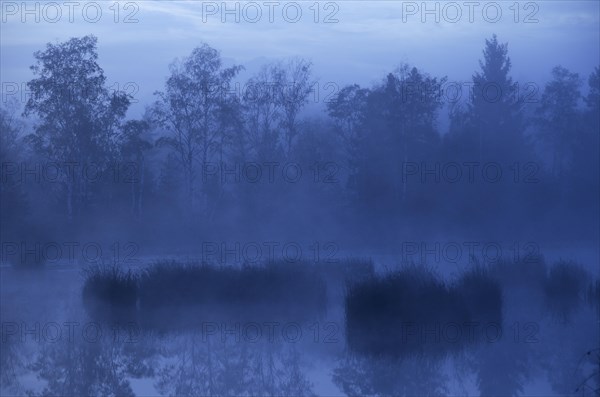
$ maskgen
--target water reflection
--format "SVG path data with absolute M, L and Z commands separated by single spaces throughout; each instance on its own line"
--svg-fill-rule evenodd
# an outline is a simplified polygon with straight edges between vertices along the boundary
M 103 326 L 95 336 L 72 333 L 73 339 L 67 338 L 55 341 L 22 341 L 18 338 L 6 338 L 2 351 L 2 370 L 3 388 L 20 395 L 25 394 L 40 396 L 134 396 L 133 383 L 138 394 L 150 395 L 155 394 L 183 396 L 235 396 L 244 395 L 279 396 L 310 396 L 315 394 L 306 373 L 307 363 L 299 348 L 292 344 L 265 342 L 252 343 L 245 341 L 194 332 L 171 334 L 167 337 L 155 334 L 128 335 Z M 24 376 L 27 372 L 36 374 L 36 387 L 32 387 L 31 376 Z M 31 360 L 27 359 L 27 350 L 35 352 Z
M 269 317 L 266 313 L 248 312 L 245 316 L 224 315 L 222 308 L 212 308 L 183 327 L 179 320 L 166 328 L 147 327 L 135 317 L 125 321 L 102 321 L 85 310 L 80 297 L 82 283 L 72 276 L 48 274 L 43 282 L 52 286 L 26 296 L 19 293 L 23 287 L 35 292 L 37 283 L 4 272 L 2 283 L 2 327 L 0 357 L 1 395 L 62 396 L 131 396 L 136 395 L 201 396 L 300 396 L 323 395 L 373 396 L 470 395 L 593 395 L 599 386 L 600 355 L 593 344 L 598 343 L 600 302 L 596 283 L 584 283 L 576 293 L 548 302 L 546 289 L 532 278 L 502 281 L 502 318 L 500 328 L 473 327 L 480 335 L 475 343 L 463 343 L 468 334 L 463 328 L 463 339 L 455 340 L 447 326 L 424 328 L 423 349 L 405 354 L 369 354 L 351 349 L 347 337 L 343 298 L 330 300 L 326 317 L 315 316 L 307 321 Z M 187 315 L 171 311 L 170 317 Z M 72 283 L 64 283 L 66 276 Z
M 300 354 L 296 347 L 270 344 L 254 345 L 242 342 L 229 341 L 223 342 L 208 338 L 203 342 L 201 336 L 195 332 L 176 337 L 162 355 L 164 362 L 157 371 L 156 386 L 161 394 L 195 396 L 199 395 L 214 396 L 262 395 L 267 396 L 306 396 L 313 395 L 312 386 L 304 372 Z
M 399 359 L 387 357 L 375 358 L 368 358 L 350 354 L 341 359 L 333 375 L 334 381 L 347 396 L 382 396 L 444 395 L 449 393 L 448 385 L 449 377 L 443 370 L 444 361 L 439 359 L 432 359 L 423 357 L 408 359 Z
M 492 395 L 527 395 L 538 381 L 547 377 L 550 384 L 538 389 L 552 394 L 572 394 L 582 381 L 589 377 L 599 364 L 595 355 L 586 356 L 584 347 L 591 339 L 590 330 L 567 324 L 554 323 L 540 338 L 563 341 L 552 345 L 537 343 L 518 343 L 511 331 L 494 343 L 481 343 L 444 356 L 419 355 L 410 357 L 368 356 L 347 351 L 343 340 L 328 351 L 321 345 L 315 345 L 311 335 L 306 341 L 291 343 L 279 339 L 253 342 L 235 336 L 188 331 L 179 333 L 132 332 L 105 326 L 97 334 L 90 326 L 85 334 L 76 330 L 71 338 L 63 334 L 60 340 L 52 341 L 47 336 L 33 341 L 33 334 L 4 334 L 0 358 L 3 393 L 18 395 L 55 396 L 131 396 L 135 395 L 204 396 L 306 396 L 324 394 L 315 387 L 315 373 L 328 378 L 338 389 L 338 395 L 361 396 L 392 395 L 396 396 L 469 394 Z M 597 376 L 591 376 L 582 395 L 589 395 L 598 382 Z M 336 359 L 330 368 L 319 358 L 326 355 Z M 312 362 L 318 362 L 315 372 Z

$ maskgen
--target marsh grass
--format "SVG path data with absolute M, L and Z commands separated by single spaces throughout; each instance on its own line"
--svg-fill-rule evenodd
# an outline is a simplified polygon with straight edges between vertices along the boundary
M 573 313 L 578 309 L 585 300 L 586 284 L 589 278 L 589 274 L 579 265 L 573 262 L 563 261 L 559 261 L 550 268 L 543 288 L 546 305 L 553 315 L 557 316 L 563 321 L 568 321 Z
M 229 318 L 247 321 L 264 321 L 286 318 L 298 319 L 315 318 L 321 316 L 326 306 L 326 284 L 319 275 L 309 268 L 285 263 L 275 263 L 262 266 L 218 267 L 205 264 L 162 262 L 148 269 L 139 279 L 140 315 L 148 326 L 160 326 L 165 316 L 179 326 L 183 320 L 187 325 L 209 321 L 218 321 Z
M 94 318 L 100 318 L 115 322 L 128 322 L 135 321 L 135 312 L 138 295 L 137 277 L 132 271 L 124 271 L 116 266 L 108 267 L 95 266 L 85 270 L 85 280 L 82 293 L 84 305 L 90 315 Z
M 346 333 L 348 347 L 355 352 L 372 356 L 413 356 L 417 355 L 442 356 L 459 350 L 468 343 L 474 343 L 481 339 L 478 333 L 488 323 L 492 322 L 501 327 L 502 321 L 502 295 L 498 282 L 492 279 L 484 268 L 478 268 L 468 272 L 454 285 L 447 285 L 431 269 L 413 264 L 405 266 L 398 271 L 380 276 L 375 276 L 366 281 L 349 286 L 345 301 Z M 478 323 L 480 327 L 473 327 L 472 323 Z
M 196 327 L 205 322 L 230 320 L 243 321 L 271 321 L 283 319 L 297 321 L 316 319 L 323 315 L 327 306 L 327 292 L 326 283 L 315 268 L 302 264 L 276 263 L 257 266 L 219 267 L 201 263 L 184 263 L 172 261 L 163 261 L 155 264 L 139 274 L 124 272 L 116 268 L 95 268 L 88 271 L 83 290 L 84 302 L 92 315 L 110 319 L 113 313 L 125 308 L 132 310 L 142 326 L 151 328 L 174 329 L 189 326 Z

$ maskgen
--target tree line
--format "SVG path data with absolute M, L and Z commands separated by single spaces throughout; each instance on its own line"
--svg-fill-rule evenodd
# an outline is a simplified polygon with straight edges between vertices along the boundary
M 264 65 L 248 82 L 242 95 L 233 94 L 243 65 L 225 66 L 219 51 L 203 43 L 187 56 L 172 63 L 165 85 L 138 120 L 125 117 L 133 98 L 122 91 L 111 91 L 98 61 L 97 38 L 89 35 L 54 44 L 34 53 L 33 78 L 27 84 L 30 94 L 21 115 L 17 104 L 4 104 L 0 112 L 2 172 L 1 193 L 3 240 L 91 229 L 89 225 L 116 222 L 150 240 L 195 233 L 212 236 L 221 233 L 257 234 L 294 229 L 308 233 L 354 234 L 366 242 L 391 242 L 400 235 L 437 230 L 461 232 L 532 230 L 561 233 L 597 233 L 599 186 L 599 68 L 595 68 L 588 78 L 556 65 L 538 100 L 532 103 L 518 94 L 519 84 L 510 77 L 512 63 L 507 46 L 494 36 L 486 41 L 479 67 L 472 77 L 469 100 L 449 104 L 440 93 L 448 78 L 433 77 L 416 67 L 403 64 L 369 88 L 353 84 L 341 88 L 326 104 L 324 114 L 308 116 L 306 110 L 316 83 L 311 62 L 298 57 Z M 449 108 L 449 132 L 441 134 L 438 119 Z

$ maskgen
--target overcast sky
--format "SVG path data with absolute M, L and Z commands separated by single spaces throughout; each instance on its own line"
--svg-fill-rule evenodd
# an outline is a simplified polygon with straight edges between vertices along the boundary
M 425 6 L 434 13 L 424 13 L 423 2 L 378 1 L 294 2 L 227 2 L 225 6 L 233 12 L 225 14 L 223 2 L 169 1 L 28 2 L 24 10 L 22 2 L 2 1 L 1 64 L 3 90 L 10 83 L 23 83 L 32 78 L 33 52 L 43 48 L 47 42 L 60 42 L 75 36 L 93 34 L 98 37 L 99 62 L 105 71 L 109 84 L 123 86 L 128 83 L 139 103 L 133 106 L 131 115 L 137 116 L 152 99 L 154 91 L 162 89 L 171 62 L 176 58 L 188 55 L 195 46 L 205 42 L 218 49 L 228 64 L 243 64 L 247 67 L 243 80 L 265 62 L 292 56 L 300 56 L 311 60 L 322 86 L 328 81 L 340 86 L 352 82 L 368 85 L 378 80 L 402 62 L 408 62 L 435 76 L 447 75 L 451 81 L 468 80 L 478 66 L 485 39 L 496 33 L 500 41 L 509 43 L 509 53 L 513 62 L 513 76 L 520 81 L 542 82 L 549 76 L 552 66 L 559 64 L 580 73 L 586 79 L 594 66 L 600 64 L 599 1 L 485 2 L 428 2 Z M 329 92 L 323 88 L 323 96 Z

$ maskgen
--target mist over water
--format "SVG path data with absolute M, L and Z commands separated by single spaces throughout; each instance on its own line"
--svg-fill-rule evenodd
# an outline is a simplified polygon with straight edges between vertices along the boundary
M 0 395 L 39 396 L 425 396 L 436 395 L 527 396 L 600 396 L 600 6 L 595 2 L 406 2 L 402 1 L 262 2 L 157 1 L 121 2 L 1 2 L 0 209 Z

